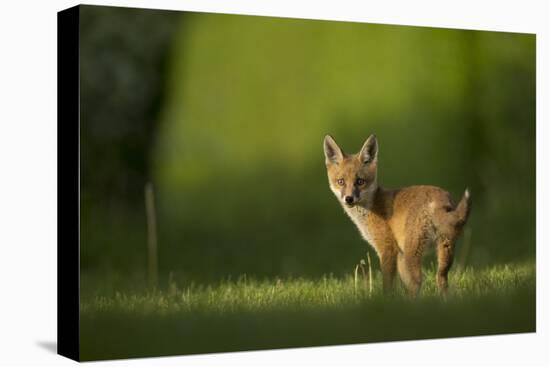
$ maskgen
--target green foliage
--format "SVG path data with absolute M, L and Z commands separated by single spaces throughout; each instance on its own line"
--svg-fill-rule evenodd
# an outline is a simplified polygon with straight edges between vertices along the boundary
M 212 14 L 200 14 L 124 9 L 83 7 L 81 35 L 81 159 L 82 163 L 80 221 L 81 358 L 97 359 L 353 343 L 535 331 L 535 35 Z M 349 153 L 357 151 L 371 132 L 379 138 L 379 182 L 388 188 L 424 183 L 441 186 L 458 198 L 469 186 L 474 204 L 450 277 L 451 294 L 445 302 L 436 292 L 433 257 L 425 258 L 425 281 L 420 298 L 411 302 L 400 289 L 393 297 L 382 296 L 377 259 L 373 258 L 374 291 L 370 292 L 364 278 L 350 275 L 367 246 L 328 188 L 321 141 L 328 132 Z M 146 289 L 147 237 L 145 208 L 141 192 L 146 180 L 154 183 L 157 205 L 160 281 L 158 289 Z
M 163 100 L 163 90 L 169 46 L 173 41 L 174 31 L 181 22 L 180 13 L 130 8 L 104 7 L 81 5 L 80 9 L 79 48 L 80 76 L 80 118 L 81 196 L 88 206 L 99 201 L 106 207 L 116 200 L 120 206 L 140 199 L 145 181 L 150 178 L 150 150 L 158 124 L 157 115 Z
M 81 305 L 81 350 L 83 359 L 103 359 L 175 354 L 339 344 L 519 332 L 535 331 L 535 267 L 526 264 L 516 266 L 498 266 L 479 271 L 470 269 L 452 274 L 450 280 L 451 287 L 448 299 L 444 300 L 437 294 L 433 270 L 426 272 L 425 283 L 421 295 L 415 300 L 408 299 L 401 291 L 392 297 L 384 296 L 381 291 L 381 279 L 375 278 L 372 295 L 362 283 L 355 287 L 353 276 L 339 278 L 328 276 L 315 280 L 300 278 L 260 280 L 243 276 L 234 281 L 227 280 L 208 286 L 187 283 L 171 278 L 165 288 L 150 291 L 142 290 L 127 291 L 107 290 L 101 287 L 84 289 Z
M 370 133 L 377 133 L 380 144 L 380 184 L 392 187 L 420 184 L 442 185 L 458 198 L 468 186 L 475 201 L 469 226 L 473 245 L 468 260 L 470 264 L 483 265 L 533 257 L 534 246 L 516 246 L 517 242 L 534 243 L 535 176 L 534 171 L 535 45 L 533 35 L 221 15 L 200 15 L 188 26 L 175 47 L 171 81 L 164 115 L 164 129 L 159 138 L 155 158 L 166 257 L 162 261 L 167 270 L 186 271 L 202 279 L 205 266 L 222 275 L 248 273 L 262 276 L 285 275 L 319 275 L 329 272 L 340 273 L 364 251 L 364 245 L 328 189 L 321 145 L 324 134 L 331 133 L 347 152 L 356 152 Z
M 468 228 L 471 246 L 463 257 L 468 265 L 481 266 L 533 259 L 535 250 L 535 35 L 212 14 L 185 14 L 178 32 L 166 36 L 169 26 L 154 36 L 156 46 L 171 38 L 168 69 L 143 68 L 143 80 L 167 81 L 154 109 L 129 111 L 126 117 L 140 113 L 140 121 L 161 121 L 159 129 L 123 123 L 155 143 L 130 155 L 150 165 L 157 196 L 160 270 L 165 275 L 171 272 L 203 284 L 243 273 L 259 277 L 292 276 L 319 277 L 330 272 L 341 277 L 364 253 L 366 246 L 328 188 L 322 149 L 323 136 L 330 132 L 348 153 L 358 150 L 369 133 L 376 133 L 380 141 L 379 182 L 387 188 L 426 183 L 441 186 L 458 198 L 468 186 L 474 201 Z M 145 208 L 138 191 L 131 203 L 85 195 L 82 205 L 82 264 L 91 272 L 111 271 L 125 273 L 144 272 L 146 261 Z M 83 184 L 100 191 L 112 189 L 111 180 L 139 185 L 140 181 L 109 167 L 109 171 L 91 170 L 83 178 Z M 103 117 L 109 109 L 126 109 L 125 104 L 85 102 L 82 110 L 92 116 L 97 105 Z M 114 161 L 100 143 L 96 153 L 84 155 L 85 162 L 104 162 L 106 170 Z M 106 66 L 88 55 L 83 86 L 92 85 L 94 65 L 102 70 Z M 90 131 L 109 123 L 97 117 L 82 120 Z M 152 39 L 145 27 L 135 27 L 135 39 Z M 134 24 L 149 24 L 164 17 L 157 14 Z M 130 136 L 123 149 L 140 146 Z M 102 51 L 99 35 L 91 44 Z M 99 185 L 91 176 L 108 176 Z M 82 94 L 97 97 L 97 87 Z M 91 135 L 82 136 L 84 148 Z M 129 20 L 137 12 L 128 11 Z

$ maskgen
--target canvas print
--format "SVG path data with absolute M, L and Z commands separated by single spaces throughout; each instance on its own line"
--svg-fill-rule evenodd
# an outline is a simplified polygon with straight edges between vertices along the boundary
M 95 6 L 79 6 L 78 11 L 78 119 L 79 163 L 78 224 L 78 360 L 94 360 L 303 347 L 535 332 L 535 35 L 501 32 Z

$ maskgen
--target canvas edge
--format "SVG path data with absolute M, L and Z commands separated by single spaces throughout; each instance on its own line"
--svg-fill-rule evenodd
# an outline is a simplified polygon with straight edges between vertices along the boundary
M 68 358 L 80 361 L 79 284 L 80 260 L 79 262 L 80 233 L 79 176 L 80 162 L 79 75 L 79 44 L 80 6 L 76 6 L 57 12 L 57 140 L 57 161 L 58 165 L 57 180 L 57 203 L 58 207 L 57 218 L 57 353 Z

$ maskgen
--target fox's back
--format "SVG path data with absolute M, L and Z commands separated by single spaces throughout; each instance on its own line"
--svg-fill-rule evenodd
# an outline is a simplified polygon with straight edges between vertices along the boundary
M 436 186 L 424 185 L 415 185 L 393 190 L 387 190 L 386 199 L 391 202 L 391 209 L 388 213 L 388 220 L 393 217 L 412 216 L 418 216 L 437 213 L 441 209 L 448 211 L 454 209 L 454 204 L 449 193 L 445 190 Z
M 435 236 L 432 229 L 435 218 L 453 209 L 454 205 L 448 192 L 436 186 L 422 185 L 416 185 L 393 190 L 388 190 L 384 199 L 386 210 L 386 219 L 388 224 L 391 229 L 399 248 L 403 250 L 407 236 L 418 237 L 422 233 L 428 240 Z

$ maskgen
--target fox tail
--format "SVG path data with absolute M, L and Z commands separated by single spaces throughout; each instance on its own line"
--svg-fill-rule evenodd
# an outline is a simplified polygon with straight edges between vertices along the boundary
M 470 194 L 469 189 L 466 189 L 463 195 L 463 196 L 457 205 L 454 211 L 456 215 L 457 219 L 457 225 L 463 226 L 466 222 L 469 216 L 470 211 L 471 207 L 471 198 Z

